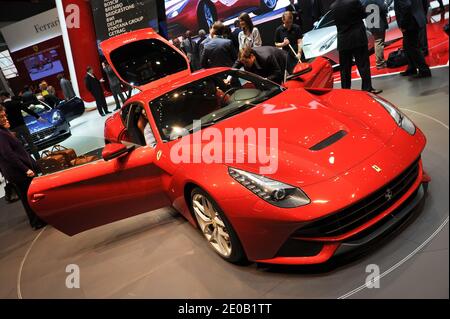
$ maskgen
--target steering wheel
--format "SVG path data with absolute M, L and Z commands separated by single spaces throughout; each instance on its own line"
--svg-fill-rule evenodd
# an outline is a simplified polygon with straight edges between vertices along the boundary
M 224 92 L 224 94 L 221 99 L 220 101 L 220 105 L 223 106 L 225 103 L 225 99 L 229 94 L 231 97 L 230 93 L 234 91 L 236 91 L 240 88 L 238 87 L 232 87 L 230 88 Z

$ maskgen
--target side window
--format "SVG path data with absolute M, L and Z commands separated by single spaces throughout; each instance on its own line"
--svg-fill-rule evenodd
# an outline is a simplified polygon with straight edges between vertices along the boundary
M 122 119 L 123 124 L 125 125 L 123 126 L 126 126 L 128 115 L 130 110 L 130 106 L 132 105 L 127 105 L 123 107 L 120 114 Z
M 130 105 L 126 122 L 127 131 L 131 142 L 137 145 L 142 146 L 148 145 L 154 147 L 156 144 L 156 140 L 150 125 L 147 114 L 144 107 L 140 104 L 135 104 Z

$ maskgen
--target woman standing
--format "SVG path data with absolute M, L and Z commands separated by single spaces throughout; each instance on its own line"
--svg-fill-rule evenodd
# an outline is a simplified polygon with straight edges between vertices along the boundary
M 258 47 L 262 46 L 262 42 L 260 34 L 258 29 L 254 26 L 252 21 L 250 17 L 247 13 L 242 13 L 239 17 L 239 21 L 241 30 L 242 30 L 239 34 L 238 38 L 239 42 L 239 52 L 246 47 Z
M 36 163 L 26 151 L 20 141 L 7 130 L 10 126 L 4 107 L 0 105 L 0 169 L 2 173 L 9 182 L 15 185 L 29 220 L 30 225 L 35 229 L 39 229 L 46 225 L 34 212 L 29 205 L 27 197 L 28 190 L 32 180 L 37 175 L 38 168 Z

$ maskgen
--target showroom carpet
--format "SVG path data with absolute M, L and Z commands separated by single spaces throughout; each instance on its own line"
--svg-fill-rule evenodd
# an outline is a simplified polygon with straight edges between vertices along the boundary
M 448 216 L 449 210 L 449 142 L 448 125 L 449 115 L 448 97 L 449 68 L 445 67 L 433 70 L 434 78 L 417 81 L 401 78 L 397 75 L 376 78 L 373 85 L 384 90 L 382 96 L 394 102 L 410 116 L 427 135 L 428 143 L 423 156 L 425 167 L 432 179 L 426 203 L 409 225 L 398 234 L 366 255 L 351 261 L 333 263 L 326 267 L 270 267 L 253 264 L 242 268 L 225 262 L 212 251 L 202 236 L 179 215 L 170 209 L 163 209 L 107 225 L 70 238 L 49 226 L 39 232 L 29 229 L 20 203 L 8 204 L 0 199 L 0 298 L 265 298 L 449 298 L 449 250 Z M 103 119 L 90 112 L 73 125 L 74 136 L 65 144 L 89 148 L 101 144 Z M 381 279 L 379 289 L 365 289 L 364 284 L 368 274 L 365 270 L 369 264 L 379 266 Z M 67 289 L 66 282 L 68 265 L 77 265 L 80 270 L 80 289 Z M 87 147 L 83 142 L 84 138 L 93 139 Z

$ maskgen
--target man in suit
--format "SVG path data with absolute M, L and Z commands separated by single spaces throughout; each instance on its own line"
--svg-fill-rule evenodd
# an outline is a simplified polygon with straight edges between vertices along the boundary
M 115 111 L 119 110 L 121 107 L 120 101 L 121 101 L 123 105 L 126 101 L 126 99 L 122 91 L 121 81 L 120 80 L 115 73 L 111 66 L 105 61 L 102 61 L 102 66 L 108 80 L 109 85 L 111 92 L 113 95 L 115 101 L 116 107 L 114 110 Z
M 234 21 L 234 28 L 231 35 L 231 39 L 236 50 L 239 50 L 239 34 L 242 30 L 240 27 L 240 22 L 238 19 Z
M 289 11 L 292 12 L 293 16 L 293 23 L 298 24 L 296 25 L 300 26 L 302 25 L 301 18 L 301 9 L 298 3 L 296 3 L 296 0 L 289 0 L 290 3 L 289 4 L 285 9 L 285 11 Z
M 424 55 L 424 56 L 428 56 L 429 54 L 428 38 L 427 33 L 427 29 L 426 25 L 420 30 L 419 39 L 420 43 L 419 45 L 420 49 Z M 422 0 L 422 3 L 425 15 L 427 19 L 427 17 L 430 5 L 429 0 Z
M 284 72 L 286 69 L 288 52 L 269 46 L 263 46 L 254 48 L 246 47 L 240 51 L 238 61 L 232 67 L 238 69 L 242 67 L 247 71 L 251 72 L 268 79 L 279 84 L 283 83 L 284 76 Z
M 372 87 L 368 45 L 368 40 L 366 32 L 366 28 L 363 21 L 366 17 L 366 13 L 362 3 L 358 0 L 336 0 L 331 6 L 337 29 L 337 48 L 339 52 L 339 59 L 341 71 L 341 85 L 343 89 L 351 89 L 351 74 L 353 58 L 354 58 L 362 80 L 362 90 L 377 94 L 383 92 Z
M 84 80 L 85 81 L 85 85 L 87 89 L 95 99 L 97 108 L 100 115 L 104 116 L 111 113 L 108 109 L 106 100 L 103 89 L 99 80 L 97 79 L 91 66 L 87 66 L 87 73 Z
M 298 0 L 298 4 L 300 11 L 300 22 L 299 26 L 301 27 L 303 33 L 309 32 L 313 29 L 314 17 L 314 4 L 315 0 Z
M 237 54 L 233 44 L 231 40 L 223 38 L 224 25 L 220 22 L 215 22 L 212 27 L 210 32 L 211 40 L 202 42 L 203 48 L 200 63 L 203 68 L 224 67 L 231 67 L 237 59 Z
M 408 69 L 400 74 L 403 76 L 412 76 L 416 78 L 422 78 L 431 77 L 431 71 L 425 60 L 424 56 L 420 48 L 419 36 L 421 29 L 426 27 L 426 17 L 423 6 L 422 0 L 396 0 L 394 3 L 394 8 L 398 25 L 403 34 L 403 45 L 408 61 Z
M 65 78 L 64 74 L 59 74 L 57 77 L 58 81 L 59 79 L 60 86 L 63 92 L 64 98 L 65 100 L 69 100 L 74 97 L 76 96 L 72 85 L 70 81 L 69 80 Z
M 23 117 L 22 112 L 23 111 L 34 117 L 39 121 L 44 123 L 48 122 L 33 111 L 29 109 L 29 105 L 25 105 L 21 100 L 16 98 L 12 98 L 8 92 L 0 92 L 0 101 L 5 108 L 6 113 L 9 120 L 10 126 L 10 131 L 14 132 L 19 140 L 24 144 L 28 144 L 28 147 L 35 159 L 41 159 L 37 148 L 34 143 L 29 130 L 25 122 Z
M 376 6 L 378 9 L 378 14 L 375 21 L 367 21 L 367 25 L 369 30 L 372 34 L 374 38 L 375 46 L 376 65 L 377 69 L 382 69 L 387 67 L 387 63 L 384 57 L 385 39 L 386 31 L 388 28 L 388 22 L 387 18 L 388 12 L 388 7 L 384 0 L 364 0 L 362 2 L 367 12 L 372 13 L 367 10 L 369 5 L 372 6 Z
M 197 65 L 198 65 L 197 61 L 195 59 L 195 43 L 192 39 L 192 35 L 190 30 L 189 32 L 189 30 L 185 32 L 185 35 L 182 42 L 181 43 L 181 48 L 188 58 L 192 70 L 196 70 L 198 69 Z

